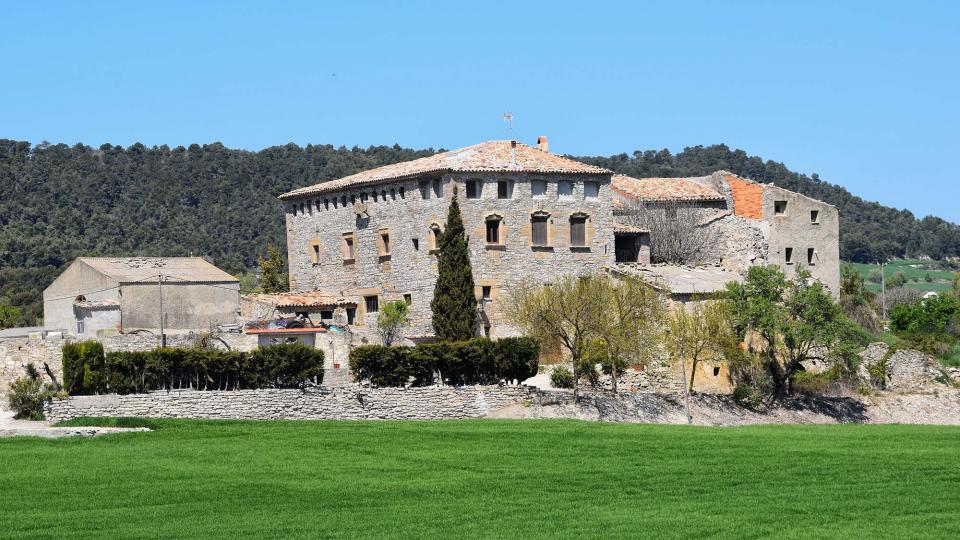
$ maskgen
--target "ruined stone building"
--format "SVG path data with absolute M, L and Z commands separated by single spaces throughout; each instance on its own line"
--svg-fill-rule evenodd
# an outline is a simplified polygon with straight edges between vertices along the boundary
M 414 339 L 432 334 L 430 304 L 437 275 L 437 236 L 444 224 L 450 202 L 456 190 L 467 232 L 483 332 L 493 337 L 512 334 L 498 301 L 520 282 L 546 283 L 568 274 L 578 275 L 612 269 L 626 273 L 639 273 L 671 293 L 709 292 L 755 264 L 778 264 L 789 272 L 802 264 L 835 292 L 839 282 L 838 215 L 835 207 L 771 185 L 761 184 L 721 171 L 702 178 L 634 179 L 549 152 L 543 136 L 535 147 L 508 140 L 487 142 L 407 162 L 384 166 L 283 194 L 291 290 L 295 292 L 319 291 L 338 302 L 325 308 L 329 317 L 340 316 L 357 329 L 374 326 L 381 303 L 393 300 L 409 301 L 412 324 L 407 336 Z M 695 228 L 709 230 L 710 245 L 693 261 L 699 268 L 655 265 L 659 231 L 644 226 L 644 215 L 659 211 L 696 216 Z
M 161 290 L 164 334 L 211 330 L 218 325 L 237 324 L 239 305 L 239 283 L 237 279 L 200 257 L 82 257 L 77 259 L 43 292 L 44 306 L 44 328 L 48 331 L 58 331 L 83 339 L 91 339 L 121 332 L 147 331 L 156 334 L 160 328 Z

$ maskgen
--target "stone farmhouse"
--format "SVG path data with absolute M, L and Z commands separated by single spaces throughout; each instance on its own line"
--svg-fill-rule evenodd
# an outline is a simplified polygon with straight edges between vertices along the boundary
M 163 307 L 164 335 L 216 329 L 217 325 L 237 324 L 239 301 L 239 283 L 237 279 L 200 257 L 82 257 L 77 259 L 43 292 L 44 306 L 44 329 L 49 332 L 59 332 L 82 339 L 94 339 L 115 334 L 142 331 L 158 334 L 160 327 L 160 306 Z
M 335 180 L 290 191 L 278 197 L 284 202 L 291 292 L 298 294 L 314 291 L 325 300 L 300 309 L 313 309 L 321 319 L 345 322 L 358 331 L 375 328 L 377 312 L 384 301 L 405 300 L 410 304 L 411 324 L 407 337 L 417 341 L 432 334 L 430 304 L 437 274 L 437 236 L 443 228 L 451 199 L 456 192 L 467 230 L 483 334 L 495 337 L 516 333 L 504 318 L 499 301 L 519 282 L 547 283 L 561 276 L 607 271 L 641 275 L 676 298 L 683 299 L 721 289 L 726 282 L 737 278 L 752 264 L 778 264 L 789 274 L 802 265 L 837 294 L 839 279 L 838 214 L 836 207 L 769 184 L 762 184 L 722 171 L 704 177 L 635 179 L 549 152 L 545 136 L 534 147 L 510 140 L 491 141 L 411 161 L 376 168 Z M 693 209 L 697 228 L 710 231 L 710 244 L 695 266 L 657 264 L 650 248 L 663 232 L 644 226 L 644 215 L 655 211 L 673 212 Z

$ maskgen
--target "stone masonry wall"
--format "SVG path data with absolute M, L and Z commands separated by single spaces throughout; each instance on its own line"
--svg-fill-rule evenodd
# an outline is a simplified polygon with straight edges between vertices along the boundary
M 499 312 L 498 300 L 515 284 L 527 279 L 543 283 L 564 275 L 595 272 L 614 261 L 613 226 L 609 175 L 543 175 L 493 173 L 485 174 L 447 174 L 438 179 L 436 191 L 432 183 L 428 184 L 425 198 L 416 179 L 316 195 L 287 203 L 286 221 L 292 290 L 325 290 L 337 294 L 362 296 L 377 295 L 381 303 L 411 295 L 411 324 L 407 335 L 432 334 L 429 308 L 437 273 L 437 263 L 430 236 L 431 225 L 443 226 L 455 186 L 469 240 L 474 277 L 479 297 L 483 287 L 490 287 L 491 299 L 486 311 L 495 337 L 513 334 Z M 548 230 L 550 247 L 532 247 L 530 219 L 533 212 L 549 213 Z M 570 248 L 569 216 L 581 212 L 587 215 L 587 247 Z M 501 216 L 501 245 L 490 246 L 485 241 L 485 223 L 488 216 Z M 362 298 L 357 308 L 357 324 L 375 325 L 375 315 L 366 314 Z M 467 198 L 465 185 L 468 180 L 481 180 L 480 198 Z M 512 197 L 498 199 L 497 180 L 512 181 Z M 354 238 L 355 260 L 344 260 L 344 235 Z M 532 180 L 546 180 L 547 191 L 544 197 L 532 197 Z M 584 182 L 598 182 L 600 191 L 596 198 L 584 197 Z M 558 181 L 571 181 L 574 189 L 570 197 L 559 198 Z M 366 202 L 369 218 L 355 216 L 351 201 Z M 384 256 L 380 237 L 389 234 L 390 254 Z
M 0 340 L 0 402 L 5 402 L 10 382 L 26 375 L 26 365 L 32 363 L 42 374 L 45 382 L 49 381 L 43 370 L 43 364 L 47 363 L 56 378 L 62 382 L 62 345 L 72 341 L 48 336 L 46 339 L 30 338 Z M 100 338 L 106 352 L 121 351 L 147 351 L 158 347 L 157 337 L 149 334 L 122 334 Z M 239 351 L 250 351 L 257 347 L 257 336 L 225 333 L 215 335 L 220 341 L 214 340 L 217 347 Z M 190 335 L 173 335 L 167 337 L 167 345 L 171 347 L 185 347 L 193 345 L 196 336 Z
M 47 420 L 58 421 L 83 416 L 118 416 L 209 419 L 429 419 L 482 417 L 495 410 L 532 399 L 535 391 L 526 387 L 510 386 L 472 386 L 465 387 L 385 388 L 321 388 L 302 390 L 178 391 L 128 395 L 78 396 L 51 402 L 46 409 Z

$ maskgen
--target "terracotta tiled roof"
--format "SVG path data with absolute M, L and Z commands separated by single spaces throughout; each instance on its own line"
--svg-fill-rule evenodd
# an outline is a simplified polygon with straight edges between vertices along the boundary
M 513 141 L 489 141 L 459 149 L 443 152 L 427 157 L 368 170 L 335 180 L 297 189 L 281 195 L 279 199 L 286 199 L 389 181 L 400 180 L 430 173 L 455 172 L 494 172 L 612 174 L 609 170 L 577 161 Z
M 614 175 L 612 182 L 613 190 L 624 197 L 640 201 L 723 201 L 724 197 L 717 191 L 701 183 L 689 178 L 648 178 L 638 179 L 623 175 Z
M 118 301 L 114 300 L 97 300 L 93 301 L 85 300 L 74 301 L 74 306 L 81 309 L 98 310 L 102 310 L 119 309 L 120 305 Z
M 245 300 L 250 301 L 271 304 L 281 308 L 290 307 L 309 307 L 313 308 L 324 307 L 335 307 L 341 305 L 356 305 L 356 300 L 351 298 L 344 297 L 321 291 L 310 291 L 297 293 L 257 294 L 243 295 Z

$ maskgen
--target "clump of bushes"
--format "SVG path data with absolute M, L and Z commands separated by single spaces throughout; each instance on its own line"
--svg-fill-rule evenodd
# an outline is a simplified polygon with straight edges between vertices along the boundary
M 569 389 L 574 387 L 574 376 L 570 369 L 562 365 L 556 365 L 552 371 L 550 377 L 552 386 L 556 388 L 564 388 Z
M 82 342 L 63 346 L 64 388 L 70 395 L 115 393 L 124 394 L 184 388 L 203 390 L 219 390 L 277 388 L 299 388 L 310 383 L 321 384 L 323 376 L 323 351 L 297 343 L 276 345 L 247 352 L 224 351 L 198 348 L 162 348 L 140 352 L 121 351 L 104 354 L 102 346 L 95 342 Z
M 367 345 L 355 348 L 350 355 L 350 368 L 356 379 L 369 381 L 372 385 L 381 387 L 426 386 L 439 380 L 451 385 L 494 384 L 502 380 L 519 382 L 536 374 L 538 369 L 539 347 L 534 339 L 519 337 L 515 338 L 504 338 L 494 341 L 487 339 L 475 339 L 467 341 L 423 344 L 413 347 Z
M 26 369 L 26 376 L 11 381 L 8 397 L 8 404 L 16 419 L 43 420 L 44 416 L 43 411 L 44 404 L 53 398 L 66 396 L 56 384 L 43 383 L 39 373 L 33 364 L 27 364 Z

